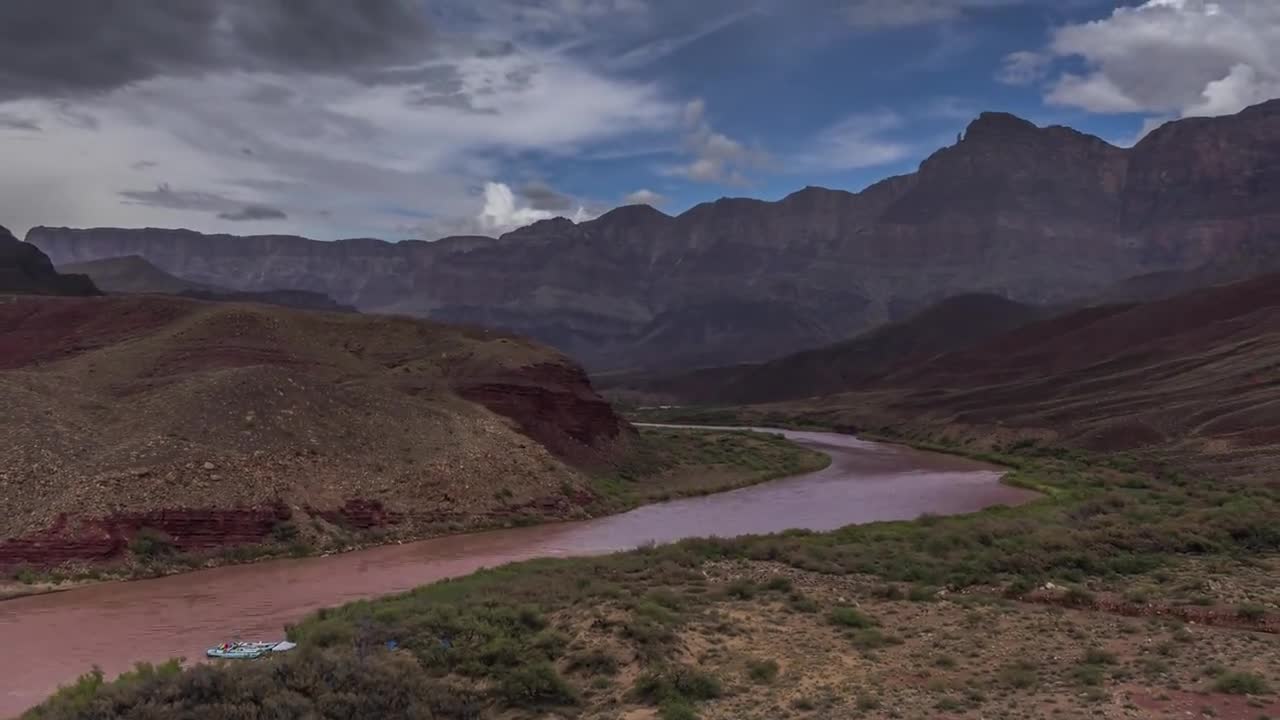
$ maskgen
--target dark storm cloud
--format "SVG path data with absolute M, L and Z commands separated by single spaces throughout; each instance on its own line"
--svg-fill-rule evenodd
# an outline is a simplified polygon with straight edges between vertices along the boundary
M 557 191 L 543 183 L 534 182 L 526 185 L 520 189 L 520 193 L 528 202 L 532 209 L 550 211 L 562 211 L 571 209 L 575 204 L 572 198 Z
M 241 204 L 219 194 L 206 192 L 175 190 L 167 183 L 162 183 L 153 190 L 142 191 L 136 190 L 121 191 L 119 195 L 129 203 L 178 210 L 193 210 L 215 212 L 225 212 L 237 209 Z
M 159 0 L 3 0 L 0 4 L 0 99 L 28 96 L 61 96 L 109 90 L 158 75 L 187 74 L 223 69 L 258 69 L 288 72 L 357 73 L 364 68 L 422 57 L 429 30 L 417 0 Z
M 235 221 L 262 220 L 282 220 L 288 217 L 285 212 L 277 208 L 260 205 L 249 205 L 234 211 L 218 213 L 217 217 L 221 219 Z
M 126 203 L 177 210 L 197 211 L 215 213 L 218 218 L 232 221 L 277 220 L 287 219 L 288 215 L 283 210 L 269 205 L 252 203 L 248 204 L 232 199 L 220 194 L 202 191 L 176 190 L 166 183 L 162 183 L 153 190 L 133 190 L 120 192 Z
M 0 113 L 0 129 L 4 129 L 19 130 L 37 132 L 41 131 L 40 125 L 34 120 L 29 118 L 7 113 Z

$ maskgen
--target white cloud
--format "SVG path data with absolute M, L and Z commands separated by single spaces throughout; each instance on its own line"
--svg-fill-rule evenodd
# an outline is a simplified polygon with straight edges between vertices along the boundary
M 567 214 L 540 209 L 517 203 L 516 195 L 507 184 L 499 182 L 487 182 L 484 187 L 483 206 L 476 219 L 476 230 L 483 233 L 500 234 L 539 221 Z M 601 213 L 580 204 L 568 217 L 575 222 L 581 222 L 592 219 Z
M 812 146 L 797 155 L 788 165 L 793 170 L 806 172 L 819 171 L 838 171 L 871 167 L 895 162 L 910 155 L 914 149 L 908 144 L 885 137 L 887 133 L 903 126 L 902 118 L 892 111 L 880 110 L 851 115 L 820 132 Z
M 0 221 L 20 233 L 33 224 L 183 226 L 210 232 L 295 232 L 322 238 L 362 235 L 395 237 L 407 227 L 456 227 L 474 222 L 477 198 L 472 189 L 503 172 L 503 159 L 523 154 L 570 155 L 585 145 L 679 130 L 680 106 L 667 100 L 655 85 L 606 77 L 554 50 L 513 50 L 496 56 L 462 51 L 396 70 L 375 85 L 340 76 L 215 72 L 187 78 L 157 77 L 73 102 L 32 99 L 0 103 L 0 114 L 40 127 L 41 132 L 0 130 L 5 166 L 0 178 Z M 165 207 L 132 203 L 120 193 L 150 191 L 163 184 L 188 192 L 230 198 L 247 206 L 279 208 L 289 219 L 273 219 L 205 206 Z M 516 222 L 517 206 L 501 223 Z
M 1053 57 L 1042 53 L 1029 51 L 1018 51 L 1009 54 L 1003 60 L 1002 67 L 996 78 L 1007 85 L 1029 85 L 1042 79 L 1047 73 Z
M 634 205 L 641 204 L 656 207 L 663 205 L 666 201 L 666 197 L 654 191 L 647 189 L 640 189 L 626 195 L 623 200 L 624 204 L 629 205 Z
M 746 184 L 746 172 L 765 166 L 769 159 L 761 149 L 749 147 L 713 129 L 707 117 L 705 101 L 700 98 L 687 102 L 683 110 L 683 121 L 685 129 L 684 145 L 693 156 L 693 160 L 686 164 L 664 169 L 666 173 L 701 182 L 726 183 L 738 185 Z
M 541 220 L 549 219 L 555 217 L 555 213 L 549 211 L 517 206 L 514 193 L 508 185 L 495 182 L 487 182 L 484 188 L 484 205 L 476 220 L 483 231 L 500 233 Z
M 1162 117 L 1229 114 L 1255 103 L 1280 95 L 1280 3 L 1267 0 L 1149 0 L 1138 6 L 1119 8 L 1103 19 L 1057 28 L 1042 56 L 1083 60 L 1084 72 L 1064 72 L 1052 80 L 1045 95 L 1048 103 L 1105 113 L 1143 112 Z M 1037 53 L 1016 53 L 1006 58 L 1006 69 L 1014 68 L 1013 75 L 1036 62 L 1028 59 Z

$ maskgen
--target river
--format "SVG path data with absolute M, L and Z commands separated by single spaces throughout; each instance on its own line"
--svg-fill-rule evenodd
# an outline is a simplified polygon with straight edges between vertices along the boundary
M 1034 493 L 1000 484 L 1001 470 L 972 460 L 860 440 L 852 436 L 820 432 L 772 431 L 832 456 L 831 466 L 817 472 L 709 496 L 659 503 L 603 518 L 446 537 L 324 557 L 279 560 L 192 572 L 158 579 L 97 584 L 61 592 L 0 602 L 0 716 L 9 717 L 37 703 L 58 686 L 97 665 L 112 677 L 139 660 L 160 661 L 171 657 L 202 658 L 204 648 L 232 638 L 280 638 L 283 626 L 319 608 L 406 590 L 421 584 L 519 560 L 601 554 L 631 549 L 648 542 L 664 543 L 691 537 L 770 533 L 795 528 L 824 531 L 855 523 L 916 518 L 924 513 L 960 514 L 999 504 L 1017 505 L 1036 497 Z

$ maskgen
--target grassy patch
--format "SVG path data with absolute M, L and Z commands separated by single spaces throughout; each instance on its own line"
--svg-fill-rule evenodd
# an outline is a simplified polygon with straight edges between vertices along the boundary
M 830 458 L 824 454 L 804 448 L 776 435 L 752 432 L 712 431 L 653 428 L 640 428 L 638 435 L 623 459 L 607 472 L 596 476 L 592 483 L 601 497 L 597 510 L 615 512 L 649 502 L 714 493 L 820 469 L 829 464 Z
M 1270 693 L 1270 688 L 1267 682 L 1259 676 L 1251 673 L 1245 672 L 1228 671 L 1220 674 L 1213 680 L 1212 689 L 1218 692 L 1242 695 L 1263 695 Z

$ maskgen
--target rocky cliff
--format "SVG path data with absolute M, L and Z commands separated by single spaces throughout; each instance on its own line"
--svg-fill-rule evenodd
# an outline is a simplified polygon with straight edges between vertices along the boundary
M 35 246 L 18 240 L 4 227 L 0 225 L 0 294 L 96 295 L 98 291 L 90 279 L 83 275 L 57 273 L 49 258 Z
M 888 179 L 857 193 L 809 187 L 776 202 L 732 198 L 699 205 L 674 218 L 645 206 L 622 207 L 589 222 L 546 220 L 495 239 L 469 237 L 394 244 L 368 239 L 322 243 L 295 237 L 204 236 L 190 231 L 34 228 L 27 237 L 61 263 L 134 253 L 183 278 L 246 290 L 287 287 L 323 292 L 363 310 L 395 312 L 508 328 L 541 339 L 599 369 L 723 364 L 764 358 L 840 340 L 960 293 L 985 292 L 1032 304 L 1088 298 L 1133 275 L 1187 271 L 1224 258 L 1249 258 L 1240 271 L 1280 254 L 1280 103 L 1271 101 L 1229 117 L 1190 119 L 1167 124 L 1128 150 L 1064 127 L 1041 128 L 1009 114 L 985 113 L 971 123 L 960 141 L 933 154 L 912 174 Z

